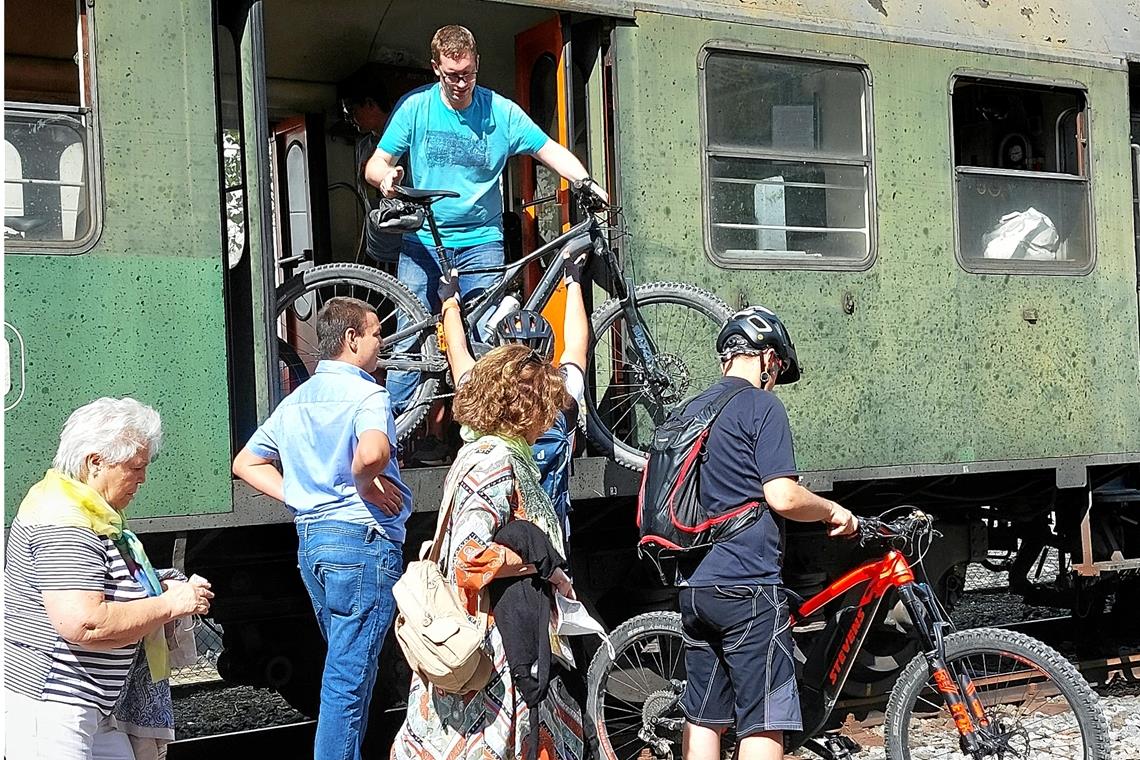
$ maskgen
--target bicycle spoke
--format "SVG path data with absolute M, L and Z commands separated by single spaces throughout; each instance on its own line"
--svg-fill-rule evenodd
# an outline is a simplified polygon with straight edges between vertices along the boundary
M 596 401 L 591 403 L 606 431 L 615 441 L 640 452 L 657 424 L 685 398 L 715 382 L 720 377 L 719 364 L 712 350 L 722 317 L 710 317 L 707 305 L 698 308 L 699 298 L 682 294 L 667 288 L 638 295 L 638 309 L 655 354 L 643 357 L 635 345 L 623 313 L 615 312 L 610 320 L 599 326 L 590 369 L 596 390 Z
M 276 305 L 276 336 L 279 340 L 279 375 L 276 381 L 282 396 L 288 394 L 311 376 L 321 358 L 316 333 L 316 315 L 333 297 L 351 297 L 367 303 L 375 310 L 384 340 L 380 355 L 387 363 L 416 362 L 438 367 L 441 358 L 431 337 L 434 333 L 430 328 L 412 332 L 396 345 L 388 340 L 401 326 L 420 323 L 428 317 L 422 305 L 395 282 L 383 275 L 342 264 L 330 264 L 317 267 L 293 278 L 278 287 Z M 434 370 L 421 372 L 419 387 L 413 388 L 396 420 L 397 435 L 402 439 L 415 429 L 435 397 L 438 375 Z M 376 379 L 383 382 L 390 380 L 383 372 L 400 372 L 382 364 Z
M 649 654 L 653 663 L 656 665 L 658 675 L 662 672 L 662 665 L 660 657 L 661 651 L 661 645 L 660 636 L 655 636 L 653 640 L 654 646 L 649 650 Z
M 1019 758 L 1082 758 L 1086 745 L 1081 724 L 1074 708 L 1050 672 L 1019 656 L 1002 652 L 973 652 L 948 662 L 951 671 L 971 681 L 987 718 L 987 726 L 978 730 L 980 741 L 990 742 L 996 757 Z M 915 696 L 905 731 L 906 746 L 917 752 L 913 757 L 933 757 L 958 751 L 958 734 L 955 724 L 931 678 Z

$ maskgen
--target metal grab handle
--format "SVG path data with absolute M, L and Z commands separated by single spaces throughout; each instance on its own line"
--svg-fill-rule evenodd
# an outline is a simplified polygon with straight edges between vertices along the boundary
M 284 266 L 309 260 L 311 260 L 312 253 L 312 249 L 304 249 L 302 253 L 297 255 L 278 259 L 278 266 Z

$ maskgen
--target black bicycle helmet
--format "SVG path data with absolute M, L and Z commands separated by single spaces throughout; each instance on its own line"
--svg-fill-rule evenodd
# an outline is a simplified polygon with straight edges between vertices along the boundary
M 794 344 L 785 326 L 775 313 L 763 306 L 752 306 L 737 312 L 722 327 L 716 341 L 716 351 L 724 361 L 737 353 L 756 353 L 768 348 L 774 349 L 783 366 L 777 377 L 777 384 L 790 384 L 800 379 L 801 372 Z
M 425 219 L 425 214 L 422 207 L 402 200 L 383 198 L 378 203 L 378 207 L 369 213 L 369 220 L 371 224 L 382 232 L 397 233 L 416 232 L 423 226 Z
M 511 313 L 498 322 L 495 328 L 495 335 L 499 345 L 514 344 L 526 345 L 548 361 L 553 360 L 554 346 L 554 332 L 549 322 L 538 311 L 520 310 Z

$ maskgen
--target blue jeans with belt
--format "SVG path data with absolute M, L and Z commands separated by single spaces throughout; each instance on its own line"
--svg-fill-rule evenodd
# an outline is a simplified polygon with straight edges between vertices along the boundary
M 298 554 L 301 576 L 310 596 L 320 629 L 328 644 L 322 679 L 319 716 L 315 739 L 314 760 L 360 760 L 361 744 L 367 725 L 370 701 L 377 673 L 380 648 L 396 611 L 392 588 L 402 573 L 402 545 L 388 540 L 374 526 L 325 519 L 298 523 L 299 547 Z
M 417 240 L 405 238 L 398 265 L 397 278 L 411 290 L 432 315 L 441 309 L 437 291 L 441 272 L 434 248 L 429 249 Z M 460 272 L 458 284 L 461 296 L 466 301 L 494 286 L 501 277 L 501 273 L 462 274 L 463 270 L 499 266 L 504 263 L 504 246 L 502 240 L 471 246 L 446 249 L 447 257 Z M 420 371 L 392 371 L 387 374 L 386 387 L 389 391 L 392 408 L 397 415 L 403 412 L 420 381 Z M 393 353 L 405 352 L 414 344 L 417 336 L 413 335 L 398 342 L 393 348 Z M 485 341 L 488 337 L 488 326 L 481 323 L 478 327 L 479 337 Z M 401 312 L 397 320 L 397 330 L 402 329 L 410 323 Z

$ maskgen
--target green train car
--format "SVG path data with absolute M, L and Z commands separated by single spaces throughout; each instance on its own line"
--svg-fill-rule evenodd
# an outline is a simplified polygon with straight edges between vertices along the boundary
M 637 281 L 676 280 L 707 288 L 732 306 L 759 302 L 778 310 L 796 337 L 805 380 L 784 390 L 806 483 L 863 512 L 912 503 L 937 514 L 944 536 L 929 559 L 940 593 L 951 604 L 962 589 L 965 562 L 981 560 L 1011 571 L 1011 585 L 1033 597 L 1088 612 L 1140 597 L 1133 575 L 1140 565 L 1140 319 L 1138 315 L 1140 124 L 1140 4 L 1135 0 L 1095 0 L 1059 10 L 1039 2 L 848 0 L 741 2 L 735 0 L 337 1 L 271 0 L 78 3 L 73 0 L 12 0 L 5 5 L 6 522 L 50 462 L 65 415 L 94 396 L 129 394 L 159 409 L 167 443 L 130 515 L 153 552 L 210 577 L 219 591 L 215 614 L 225 629 L 224 677 L 278 687 L 293 703 L 312 709 L 321 645 L 297 571 L 288 511 L 231 480 L 229 460 L 278 399 L 276 286 L 312 265 L 358 260 L 363 215 L 357 189 L 357 133 L 345 122 L 338 100 L 353 82 L 379 82 L 390 98 L 429 80 L 428 41 L 447 22 L 469 25 L 481 45 L 479 82 L 515 98 L 556 138 L 579 153 L 623 208 L 629 232 L 614 244 Z M 610 625 L 671 599 L 634 555 L 636 474 L 586 450 L 574 467 L 574 562 L 579 584 Z M 549 176 L 520 161 L 504 177 L 512 251 L 554 235 L 569 218 L 567 208 L 526 206 L 554 187 Z M 794 525 L 788 541 L 788 583 L 809 592 L 834 571 L 844 549 Z M 908 650 L 903 637 L 881 633 L 848 688 L 857 694 L 881 694 Z M 412 535 L 427 534 L 440 498 L 442 469 L 408 470 L 416 501 Z M 1061 557 L 1058 583 L 1032 582 L 1042 552 Z M 399 698 L 403 678 L 383 670 L 379 705 Z

